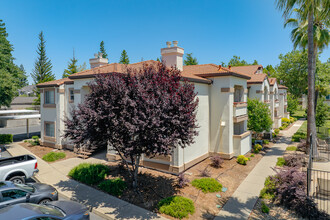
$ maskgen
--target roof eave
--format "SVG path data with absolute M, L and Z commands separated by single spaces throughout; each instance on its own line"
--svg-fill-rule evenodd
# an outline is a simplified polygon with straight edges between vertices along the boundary
M 250 79 L 251 79 L 251 77 L 243 75 L 236 73 L 228 72 L 230 73 L 227 72 L 223 73 L 214 73 L 198 74 L 193 74 L 200 77 L 214 77 L 229 76 L 234 76 L 239 78 Z

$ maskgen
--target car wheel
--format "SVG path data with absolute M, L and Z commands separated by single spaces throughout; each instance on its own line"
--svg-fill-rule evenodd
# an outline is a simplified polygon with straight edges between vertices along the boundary
M 19 176 L 16 176 L 9 179 L 9 181 L 10 181 L 17 184 L 24 184 L 25 183 L 25 179 L 23 177 Z
M 50 199 L 44 199 L 38 202 L 40 203 L 37 204 L 45 204 L 51 201 Z

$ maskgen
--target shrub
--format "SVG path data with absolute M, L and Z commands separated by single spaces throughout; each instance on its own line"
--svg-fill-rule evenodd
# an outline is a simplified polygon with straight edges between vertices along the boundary
M 185 187 L 190 182 L 188 178 L 186 178 L 185 174 L 181 172 L 180 174 L 179 172 L 178 179 L 178 186 L 181 188 Z
M 296 121 L 296 118 L 290 117 L 290 123 L 294 123 L 292 122 Z
M 259 144 L 257 144 L 253 146 L 253 151 L 254 153 L 258 153 L 262 150 L 262 146 Z
M 215 167 L 216 168 L 220 168 L 222 165 L 224 161 L 219 155 L 214 156 L 210 157 L 211 162 L 211 166 Z
M 254 157 L 256 155 L 252 154 L 251 153 L 251 157 Z
M 282 157 L 278 157 L 277 160 L 276 166 L 283 167 L 285 165 L 286 165 L 285 159 Z
M 66 157 L 66 154 L 63 152 L 50 152 L 46 154 L 41 158 L 44 160 L 48 162 L 53 162 L 57 160 L 62 159 Z
M 263 140 L 264 145 L 265 144 L 269 144 L 269 140 Z
M 277 136 L 278 135 L 280 131 L 280 129 L 275 129 L 274 132 Z
M 289 124 L 287 123 L 283 123 L 282 126 L 284 128 L 288 127 Z
M 190 199 L 179 196 L 172 196 L 161 200 L 158 204 L 158 209 L 160 213 L 163 213 L 173 217 L 181 219 L 187 217 L 189 214 L 193 214 L 195 211 L 194 202 Z
M 252 138 L 252 144 L 254 144 L 256 139 L 254 138 Z
M 127 188 L 126 182 L 124 181 L 120 178 L 117 178 L 113 179 L 109 179 L 101 182 L 97 187 L 104 191 L 110 194 L 115 196 L 119 196 L 122 195 L 123 191 Z
M 307 144 L 305 140 L 302 141 L 298 144 L 297 149 L 299 151 L 303 151 L 301 152 L 307 153 L 307 148 L 308 150 L 307 145 Z
M 192 185 L 197 188 L 201 190 L 205 193 L 210 192 L 217 192 L 221 190 L 222 188 L 222 186 L 216 179 L 212 178 L 203 178 L 199 179 L 196 179 L 192 181 Z
M 13 135 L 11 134 L 0 134 L 0 144 L 8 144 L 13 142 Z
M 280 130 L 281 130 L 285 129 L 281 126 L 279 129 Z
M 286 149 L 286 151 L 297 151 L 297 147 L 295 146 L 288 146 Z
M 296 132 L 292 137 L 292 141 L 295 142 L 300 142 L 301 139 L 306 139 L 307 136 L 306 133 L 302 132 Z
M 290 154 L 285 156 L 284 155 L 285 164 L 286 166 L 291 167 L 301 167 L 303 166 L 304 156 L 301 154 Z
M 70 171 L 68 175 L 69 176 L 76 180 L 86 184 L 89 185 L 94 185 L 102 181 L 109 172 L 110 171 L 108 167 L 102 164 L 81 163 Z
M 273 138 L 276 138 L 277 136 L 277 134 L 273 132 L 272 135 Z
M 275 197 L 276 186 L 275 185 L 275 176 L 268 176 L 265 181 L 264 183 L 264 187 L 260 192 L 260 197 L 266 199 L 274 199 Z
M 268 214 L 270 210 L 268 206 L 262 201 L 262 204 L 261 209 L 263 213 L 267 213 Z
M 32 136 L 32 140 L 31 140 L 26 141 L 31 144 L 33 146 L 40 145 L 39 137 L 37 136 Z
M 205 169 L 201 170 L 199 170 L 199 176 L 204 177 L 210 177 L 211 175 L 209 171 L 207 170 L 207 166 Z
M 237 158 L 237 163 L 241 164 L 242 165 L 246 165 L 248 160 L 248 158 L 243 155 L 239 155 Z
M 284 123 L 290 124 L 290 119 L 286 118 L 282 118 L 281 121 Z

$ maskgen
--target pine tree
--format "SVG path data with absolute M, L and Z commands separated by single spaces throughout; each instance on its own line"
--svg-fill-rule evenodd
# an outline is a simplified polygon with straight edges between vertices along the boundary
M 21 64 L 19 67 L 19 68 L 21 71 L 22 76 L 19 80 L 19 87 L 21 88 L 28 85 L 27 75 L 25 69 L 23 65 Z
M 9 107 L 12 100 L 17 93 L 17 89 L 21 87 L 20 85 L 20 81 L 22 78 L 22 72 L 17 65 L 14 64 L 14 58 L 12 55 L 13 47 L 7 39 L 8 35 L 6 31 L 5 23 L 0 19 L 0 80 L 0 107 L 5 106 Z
M 119 63 L 124 64 L 129 64 L 129 59 L 126 51 L 124 49 L 121 54 L 120 60 Z
M 184 61 L 184 65 L 198 65 L 198 63 L 197 58 L 192 57 L 192 53 L 188 53 L 186 56 L 186 59 Z
M 73 58 L 71 58 L 68 64 L 68 68 L 64 70 L 62 77 L 63 78 L 67 78 L 69 75 L 79 72 L 78 69 L 77 62 L 79 61 L 75 58 L 74 51 L 73 53 Z
M 100 51 L 102 54 L 102 58 L 108 58 L 108 54 L 107 54 L 105 49 L 104 46 L 104 41 L 101 41 L 100 46 Z
M 38 45 L 37 52 L 38 56 L 35 62 L 34 68 L 32 73 L 31 74 L 35 84 L 41 83 L 49 81 L 55 80 L 55 76 L 52 72 L 52 66 L 51 62 L 47 56 L 46 53 L 46 48 L 43 32 L 41 31 L 39 35 L 39 38 L 40 42 Z M 37 88 L 36 94 L 37 93 L 38 98 L 35 100 L 34 104 L 36 105 L 40 105 L 40 92 Z

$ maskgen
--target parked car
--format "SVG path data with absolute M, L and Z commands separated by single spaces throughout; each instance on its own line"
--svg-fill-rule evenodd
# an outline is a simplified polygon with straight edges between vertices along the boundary
M 45 184 L 37 183 L 19 184 L 8 181 L 0 182 L 0 208 L 10 205 L 27 202 L 32 203 L 41 204 L 52 201 L 58 200 L 58 193 L 55 188 L 49 185 Z
M 24 183 L 25 183 L 25 179 L 31 178 L 33 175 L 39 171 L 37 168 L 38 164 L 37 163 L 37 159 L 32 155 L 23 155 L 19 156 L 7 158 L 4 158 L 0 159 L 0 181 L 8 181 L 8 180 L 19 184 Z
M 47 220 L 90 220 L 88 208 L 76 202 L 70 201 L 56 201 L 40 205 L 28 203 L 17 204 L 0 209 L 0 219 L 21 220 Z

